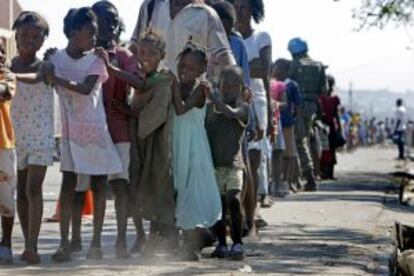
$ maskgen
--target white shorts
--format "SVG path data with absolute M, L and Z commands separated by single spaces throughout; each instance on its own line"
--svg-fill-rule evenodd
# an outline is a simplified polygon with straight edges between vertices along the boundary
M 16 157 L 14 149 L 0 149 L 0 215 L 6 217 L 13 217 L 15 214 L 15 203 L 14 198 L 16 187 L 17 182 L 16 169 Z
M 129 174 L 130 156 L 130 152 L 131 144 L 129 143 L 116 143 L 115 146 L 122 164 L 123 170 L 121 173 L 113 174 L 108 176 L 108 181 L 123 179 L 121 180 L 127 180 L 129 183 Z
M 53 165 L 53 159 L 54 149 L 34 150 L 27 150 L 16 148 L 17 160 L 17 169 L 20 170 L 25 170 L 30 165 L 46 166 L 50 166 Z

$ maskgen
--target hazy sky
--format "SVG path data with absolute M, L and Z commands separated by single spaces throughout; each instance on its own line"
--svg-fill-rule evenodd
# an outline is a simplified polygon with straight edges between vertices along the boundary
M 347 88 L 351 81 L 355 89 L 377 89 L 386 88 L 400 92 L 410 89 L 414 91 L 414 28 L 399 28 L 389 27 L 382 31 L 374 29 L 366 31 L 356 32 L 352 31 L 357 27 L 357 22 L 352 19 L 352 11 L 363 0 L 343 0 L 338 3 L 331 0 L 265 0 L 266 17 L 264 22 L 257 28 L 269 32 L 273 40 L 273 58 L 282 57 L 289 57 L 286 47 L 290 38 L 300 36 L 308 41 L 311 55 L 329 65 L 329 72 L 336 76 L 338 85 L 342 88 Z M 45 16 L 51 26 L 51 34 L 45 46 L 65 47 L 66 39 L 63 34 L 63 19 L 68 9 L 93 4 L 95 0 L 18 0 L 22 5 L 24 9 L 36 10 Z M 126 24 L 127 31 L 123 38 L 129 38 L 133 30 L 142 0 L 113 0 Z

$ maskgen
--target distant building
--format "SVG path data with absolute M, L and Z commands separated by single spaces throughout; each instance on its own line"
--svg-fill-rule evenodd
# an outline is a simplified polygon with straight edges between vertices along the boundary
M 7 43 L 6 48 L 7 46 L 7 54 L 8 58 L 13 57 L 16 53 L 16 47 L 15 43 L 14 36 L 12 29 L 13 22 L 22 11 L 22 7 L 20 5 L 17 0 L 0 0 L 0 37 L 6 38 Z

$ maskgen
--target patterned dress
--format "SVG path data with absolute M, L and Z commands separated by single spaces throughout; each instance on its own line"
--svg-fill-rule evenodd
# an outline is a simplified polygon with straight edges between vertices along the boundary
M 55 146 L 54 137 L 54 107 L 53 88 L 42 82 L 37 84 L 28 84 L 21 82 L 17 82 L 17 91 L 12 103 L 12 113 L 13 123 L 16 139 L 16 149 L 17 155 L 32 154 L 48 151 L 49 153 L 53 152 Z M 34 165 L 50 165 L 47 159 L 40 163 Z

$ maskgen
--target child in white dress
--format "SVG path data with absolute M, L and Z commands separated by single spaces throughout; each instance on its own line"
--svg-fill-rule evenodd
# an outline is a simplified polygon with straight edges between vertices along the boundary
M 104 62 L 92 52 L 88 52 L 93 48 L 97 27 L 96 17 L 90 8 L 71 9 L 64 20 L 64 31 L 69 41 L 66 49 L 57 51 L 50 59 L 51 64 L 44 66 L 44 72 L 52 83 L 56 85 L 60 102 L 62 126 L 61 157 L 61 168 L 63 175 L 60 202 L 61 219 L 60 223 L 61 233 L 61 246 L 52 257 L 55 262 L 70 261 L 71 253 L 69 249 L 68 235 L 73 199 L 75 190 L 82 191 L 90 185 L 94 196 L 94 203 L 93 236 L 87 259 L 102 259 L 101 242 L 101 234 L 105 212 L 106 203 L 105 194 L 105 185 L 108 175 L 122 172 L 122 165 L 109 133 L 105 113 L 102 97 L 102 84 L 107 80 L 108 76 Z

